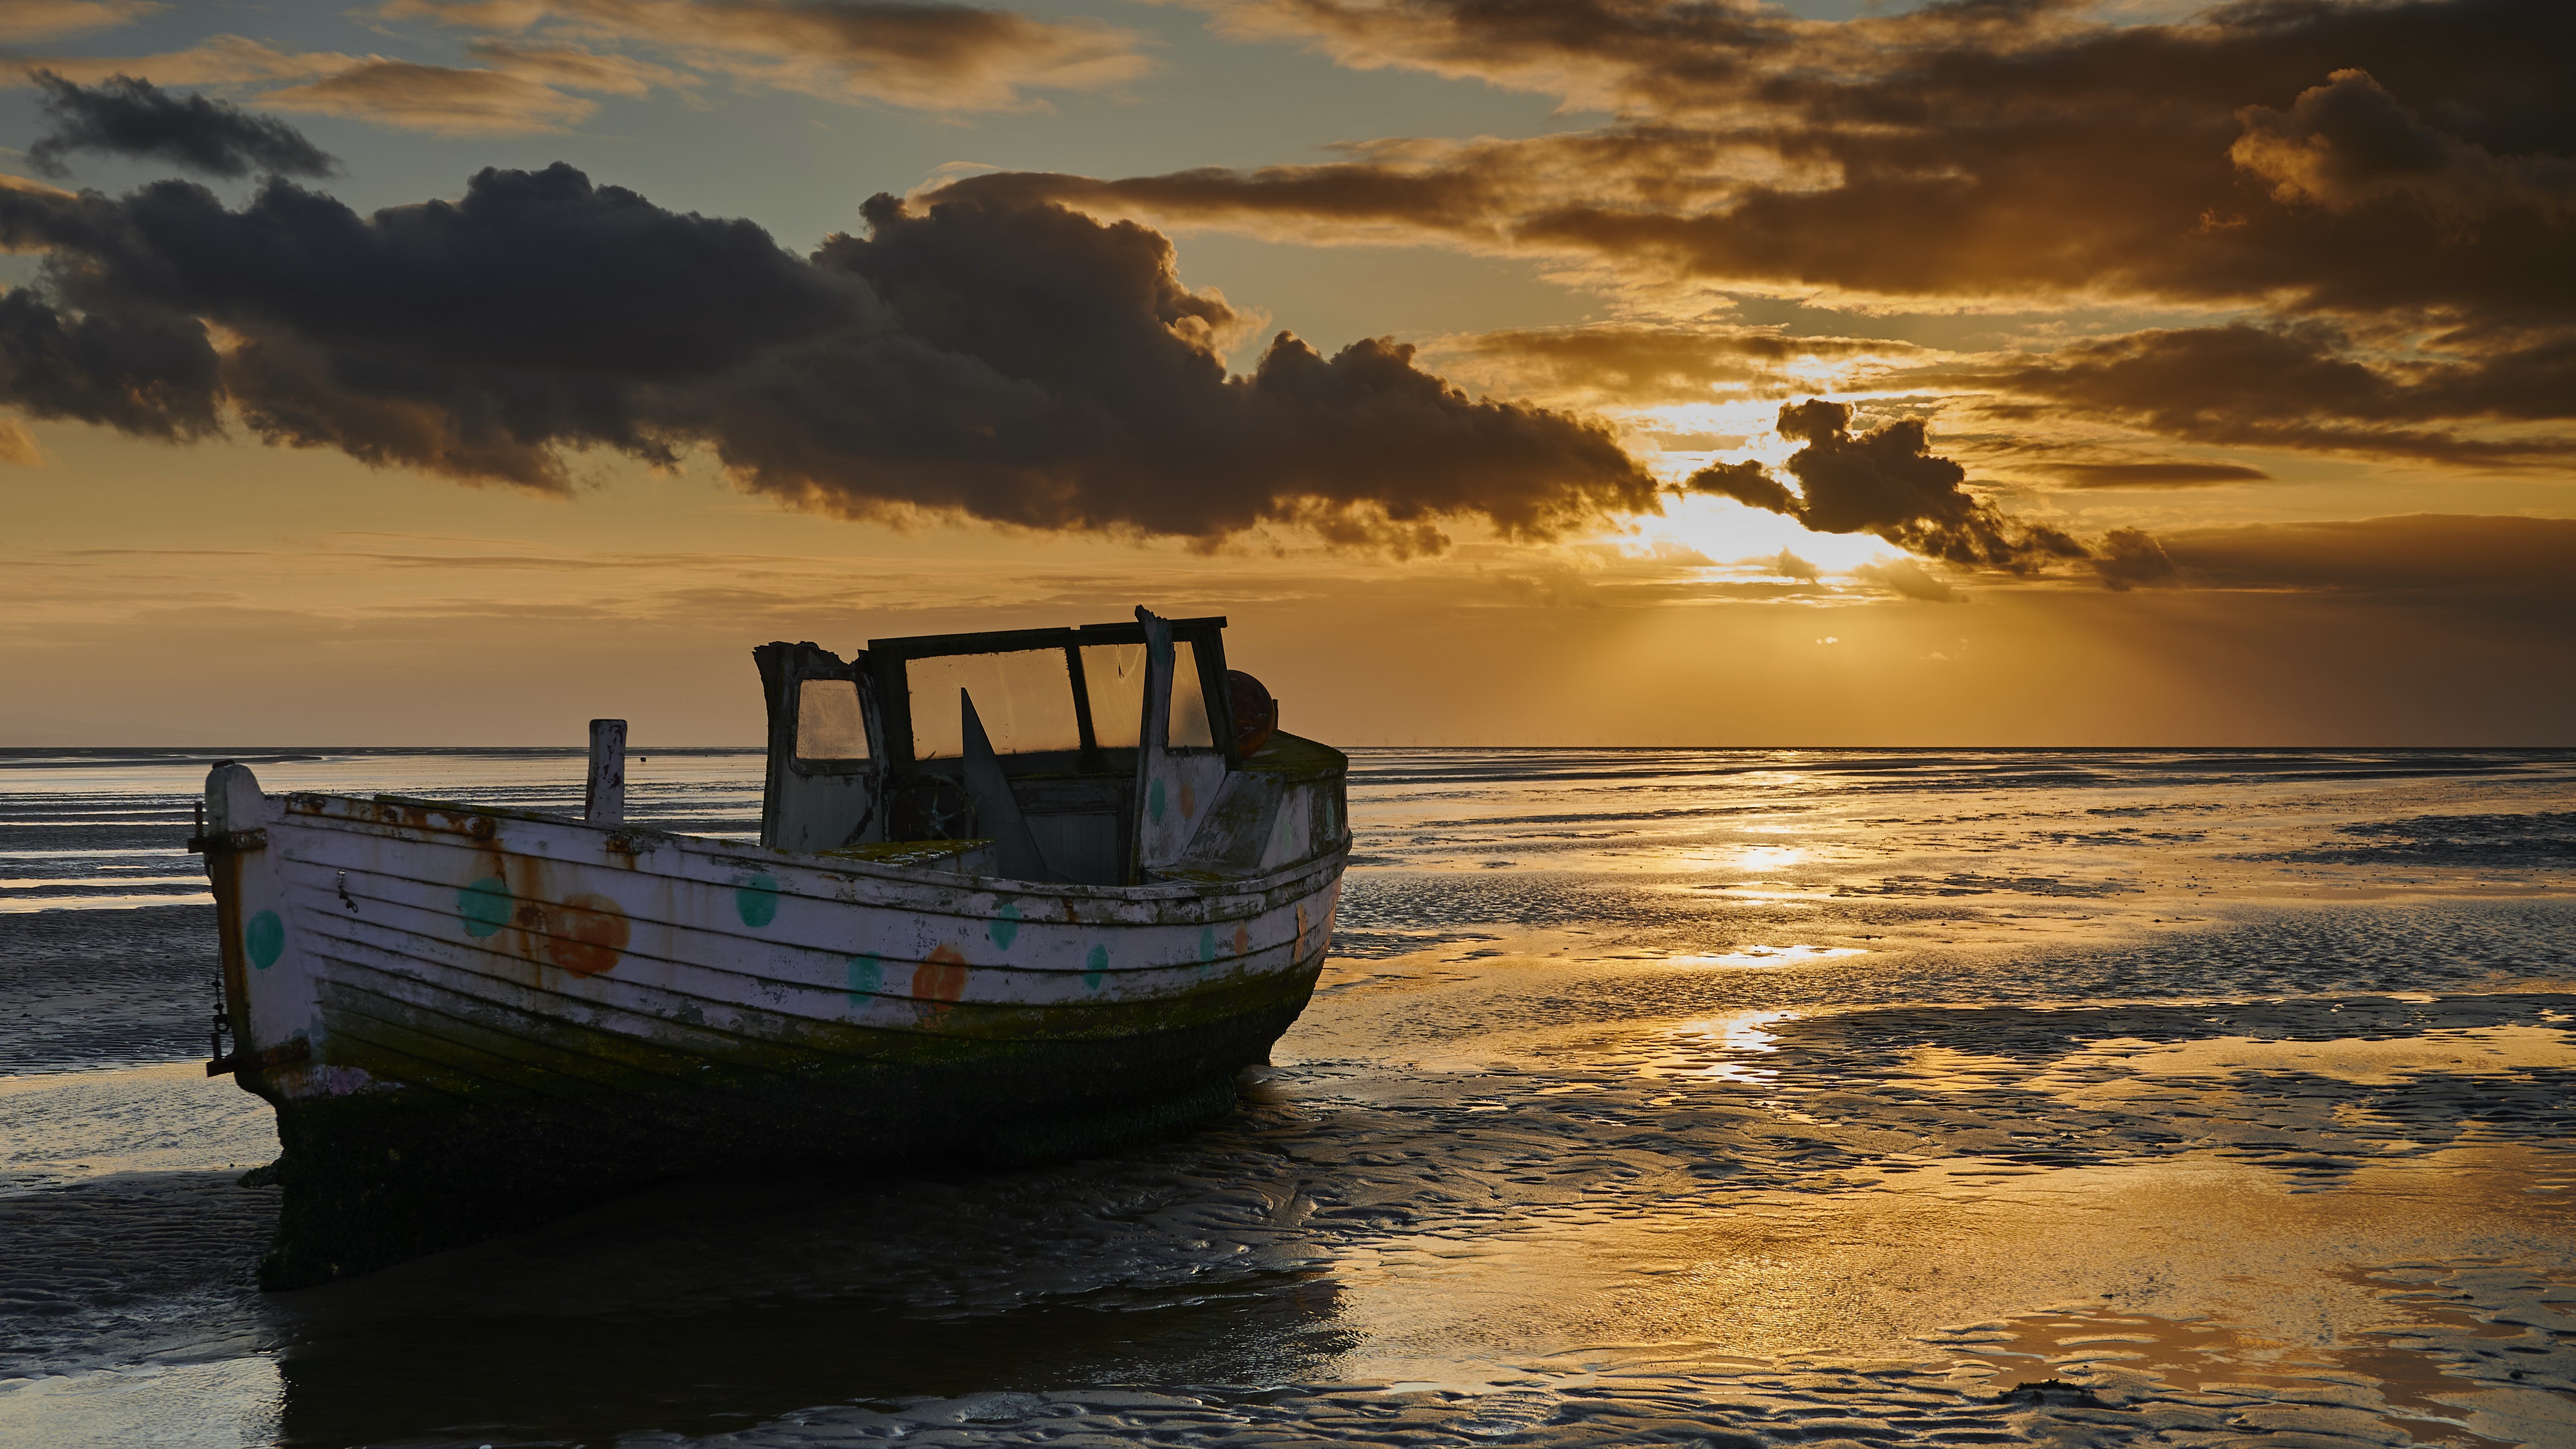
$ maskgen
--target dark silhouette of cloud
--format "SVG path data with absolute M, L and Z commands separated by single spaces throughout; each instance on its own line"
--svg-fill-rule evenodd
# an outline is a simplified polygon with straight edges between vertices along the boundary
M 219 361 L 202 325 L 189 318 L 150 313 L 66 317 L 23 288 L 0 296 L 0 401 L 38 418 L 79 420 L 142 436 L 179 442 L 219 431 Z
M 32 75 L 44 94 L 38 104 L 50 127 L 27 151 L 29 162 L 46 176 L 67 175 L 64 157 L 81 150 L 164 162 L 206 174 L 236 179 L 255 172 L 319 178 L 335 170 L 338 162 L 285 122 L 249 113 L 238 106 L 199 95 L 175 96 L 144 79 L 120 74 L 94 86 L 84 86 L 42 69 Z
M 1744 460 L 1731 463 L 1713 464 L 1694 473 L 1685 484 L 1686 489 L 1717 494 L 1758 509 L 1802 518 L 1803 501 L 1771 476 L 1758 461 Z
M 2045 470 L 2080 489 L 2171 488 L 2202 488 L 2241 482 L 2269 481 L 2273 475 L 2251 465 L 2174 460 L 2120 463 L 2059 463 L 2047 465 Z
M 2008 519 L 1987 501 L 1964 490 L 1965 472 L 1955 461 L 1931 454 L 1926 426 L 1920 419 L 1899 419 L 1855 436 L 1848 404 L 1812 399 L 1781 407 L 1778 432 L 1804 444 L 1784 465 L 1801 487 L 1795 495 L 1751 461 L 1712 466 L 1694 474 L 1685 486 L 1793 517 L 1812 530 L 1833 533 L 1868 532 L 1915 553 L 1957 564 L 2033 572 L 2057 561 L 2090 558 L 2089 549 L 2057 528 Z
M 240 211 L 193 183 L 159 182 L 119 199 L 0 187 L 0 246 L 46 252 L 44 295 L 13 293 L 11 399 L 30 410 L 175 440 L 211 430 L 218 395 L 252 431 L 279 445 L 334 448 L 371 463 L 544 489 L 570 487 L 569 456 L 595 447 L 666 465 L 702 444 L 741 486 L 854 517 L 944 511 L 1012 525 L 1217 538 L 1266 524 L 1307 525 L 1338 541 L 1406 551 L 1440 546 L 1442 518 L 1478 515 L 1509 535 L 1539 537 L 1656 507 L 1657 487 L 1600 424 L 1528 405 L 1473 399 L 1415 365 L 1411 347 L 1363 340 L 1329 358 L 1282 332 L 1248 376 L 1229 376 L 1219 352 L 1248 325 L 1220 294 L 1183 286 L 1164 237 L 1132 222 L 1107 225 L 1054 205 L 959 199 L 917 210 L 882 195 L 863 208 L 869 229 L 797 258 L 752 223 L 673 213 L 561 164 L 540 172 L 484 170 L 460 198 L 357 214 L 334 199 L 273 179 Z M 239 340 L 218 354 L 206 325 Z

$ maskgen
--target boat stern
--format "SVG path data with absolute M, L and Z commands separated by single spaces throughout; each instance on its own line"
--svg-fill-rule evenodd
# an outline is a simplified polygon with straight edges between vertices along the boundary
M 299 939 L 270 836 L 283 814 L 281 803 L 264 795 L 251 768 L 226 761 L 209 771 L 203 831 L 189 846 L 203 855 L 217 909 L 223 1001 L 207 1075 L 231 1074 L 243 1088 L 272 1100 L 307 1089 L 320 1065 L 322 1025 L 317 1003 L 315 965 Z

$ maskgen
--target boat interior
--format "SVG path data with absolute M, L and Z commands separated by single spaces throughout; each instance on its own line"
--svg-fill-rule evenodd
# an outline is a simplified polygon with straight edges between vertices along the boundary
M 769 738 L 761 842 L 776 848 L 1043 881 L 1122 886 L 1153 877 L 1155 828 L 1167 814 L 1166 778 L 1188 814 L 1215 798 L 1228 776 L 1278 749 L 1275 703 L 1256 680 L 1227 670 L 1221 617 L 1163 620 L 1140 609 L 1135 622 L 874 640 L 848 660 L 810 643 L 770 643 L 755 650 L 768 706 Z

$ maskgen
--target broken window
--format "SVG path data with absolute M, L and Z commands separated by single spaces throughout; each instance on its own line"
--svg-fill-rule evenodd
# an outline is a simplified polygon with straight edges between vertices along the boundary
M 1133 748 L 1138 744 L 1143 698 L 1143 675 L 1147 646 L 1140 644 L 1084 645 L 1080 652 L 1096 740 L 1101 748 Z
M 1213 748 L 1215 743 L 1194 648 L 1187 639 L 1174 642 L 1173 680 L 1167 744 L 1171 748 Z
M 846 679 L 807 678 L 800 682 L 796 722 L 796 756 L 809 760 L 865 760 L 870 754 L 856 683 Z
M 1059 648 L 998 653 L 930 656 L 911 659 L 905 665 L 916 759 L 961 758 L 964 752 L 959 689 L 968 691 L 996 754 L 1078 750 L 1081 742 L 1065 651 Z

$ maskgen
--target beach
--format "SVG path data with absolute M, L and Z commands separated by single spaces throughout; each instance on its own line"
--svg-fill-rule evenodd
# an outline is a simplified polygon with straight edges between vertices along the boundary
M 0 1442 L 210 1444 L 1415 1443 L 2559 1445 L 2576 1430 L 2576 751 L 1392 750 L 1354 752 L 1354 857 L 1322 986 L 1229 1118 L 1192 1133 L 1082 1160 L 998 1173 L 870 1171 L 864 1163 L 664 1186 L 528 1233 L 292 1295 L 250 1287 L 275 1197 L 252 1173 L 276 1153 L 266 1106 L 203 1068 L 213 916 L 180 848 L 204 751 L 0 756 L 0 1124 Z M 269 788 L 352 788 L 577 809 L 579 758 L 558 752 L 248 752 Z M 724 836 L 756 828 L 759 755 L 641 750 L 631 777 L 636 819 Z

